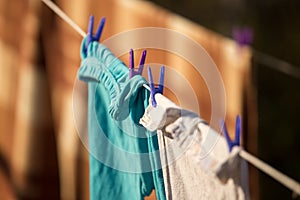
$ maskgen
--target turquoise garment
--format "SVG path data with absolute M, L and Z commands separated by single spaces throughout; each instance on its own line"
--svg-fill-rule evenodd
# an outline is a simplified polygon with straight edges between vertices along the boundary
M 149 195 L 155 187 L 157 199 L 165 200 L 165 193 L 158 149 L 158 143 L 156 134 L 148 131 L 138 123 L 148 105 L 149 92 L 141 86 L 147 82 L 142 76 L 135 76 L 129 79 L 129 69 L 104 46 L 96 42 L 89 43 L 87 53 L 84 52 L 85 42 L 84 38 L 81 50 L 82 62 L 78 74 L 79 79 L 88 82 L 89 95 L 88 116 L 88 122 L 90 161 L 90 195 L 91 199 L 119 200 L 135 199 L 139 200 Z

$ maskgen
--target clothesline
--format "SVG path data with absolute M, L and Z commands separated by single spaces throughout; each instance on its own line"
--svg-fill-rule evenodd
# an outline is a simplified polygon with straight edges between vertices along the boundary
M 296 194 L 300 195 L 300 184 L 291 178 L 282 173 L 254 156 L 244 150 L 241 150 L 239 155 L 244 159 L 253 165 L 273 178 L 291 190 Z M 87 34 L 71 19 L 55 4 L 52 1 L 48 0 L 42 0 L 43 4 L 44 3 L 60 17 L 67 23 L 76 31 L 83 37 L 86 37 Z M 143 86 L 148 90 L 150 90 L 149 86 L 144 84 Z
M 259 63 L 262 64 L 267 67 L 271 68 L 280 72 L 288 75 L 295 78 L 300 79 L 300 67 L 298 67 L 294 66 L 287 62 L 273 57 L 269 55 L 263 53 L 256 50 L 252 49 L 253 55 L 253 59 Z

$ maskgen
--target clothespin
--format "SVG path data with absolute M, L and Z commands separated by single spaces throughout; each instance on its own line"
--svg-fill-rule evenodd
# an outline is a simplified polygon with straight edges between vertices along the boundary
M 221 125 L 221 126 L 223 130 L 223 133 L 225 137 L 229 147 L 229 149 L 230 153 L 232 149 L 235 146 L 240 146 L 240 142 L 241 128 L 241 120 L 239 114 L 236 118 L 236 123 L 235 136 L 233 142 L 230 138 L 224 121 L 222 119 L 221 122 L 220 121 Z
M 165 70 L 164 66 L 161 67 L 160 72 L 160 79 L 158 87 L 155 87 L 154 82 L 153 84 L 152 72 L 150 66 L 148 68 L 148 74 L 151 93 L 150 96 L 151 96 L 152 104 L 155 108 L 157 104 L 155 98 L 155 94 L 158 93 L 163 94 L 164 82 L 164 74 Z
M 129 78 L 131 78 L 136 75 L 142 75 L 143 70 L 146 57 L 146 55 L 147 51 L 145 49 L 142 53 L 142 56 L 141 57 L 139 66 L 137 71 L 134 70 L 134 53 L 132 49 L 130 49 L 129 55 L 130 53 L 129 64 L 130 65 L 129 72 Z
M 89 21 L 88 31 L 86 45 L 86 49 L 87 49 L 89 44 L 94 41 L 99 41 L 102 33 L 103 29 L 106 19 L 105 17 L 102 18 L 99 27 L 98 25 L 98 29 L 95 35 L 93 35 L 94 18 L 93 14 L 92 16 L 91 14 Z
M 252 28 L 248 27 L 241 28 L 239 27 L 234 27 L 232 30 L 232 36 L 233 38 L 240 46 L 251 45 L 253 41 L 253 32 Z

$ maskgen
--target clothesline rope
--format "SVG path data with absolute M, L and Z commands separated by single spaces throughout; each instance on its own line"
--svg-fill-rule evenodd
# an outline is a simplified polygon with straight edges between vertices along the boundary
M 297 194 L 300 195 L 300 184 L 294 180 L 282 173 L 272 167 L 244 150 L 240 150 L 240 156 L 247 161 L 253 165 L 273 178 Z M 43 4 L 44 3 L 68 24 L 84 38 L 87 34 L 71 19 L 55 4 L 52 1 L 48 0 L 42 0 Z M 143 86 L 147 89 L 150 90 L 149 86 L 144 84 Z
M 43 4 L 44 3 L 59 16 L 67 23 L 77 32 L 83 37 L 86 37 L 87 34 L 69 17 L 66 14 L 66 13 L 61 10 L 56 4 L 49 0 L 42 0 Z
M 267 164 L 262 161 L 244 150 L 241 150 L 239 154 L 240 156 L 253 165 L 273 178 L 291 190 L 297 194 L 300 195 L 300 184 L 298 183 L 294 180 L 284 174 Z
M 263 53 L 256 50 L 252 49 L 253 55 L 253 60 L 256 61 L 258 61 L 256 62 L 264 65 L 262 66 L 265 66 L 283 73 L 295 78 L 300 79 L 300 67 L 298 67 L 294 66 L 287 62 L 273 57 L 269 55 Z

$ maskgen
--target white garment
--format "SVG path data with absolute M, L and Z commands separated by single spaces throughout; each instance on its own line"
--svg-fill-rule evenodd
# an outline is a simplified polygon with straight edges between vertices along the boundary
M 190 111 L 184 110 L 177 106 L 163 95 L 157 94 L 155 96 L 158 105 L 154 108 L 150 103 L 140 121 L 143 126 L 152 131 L 157 130 L 164 181 L 167 199 L 171 200 L 194 199 L 249 199 L 248 187 L 247 164 L 238 155 L 239 148 L 234 148 L 231 154 L 229 153 L 227 144 L 225 139 L 208 126 L 198 115 Z M 244 170 L 241 174 L 241 168 Z

